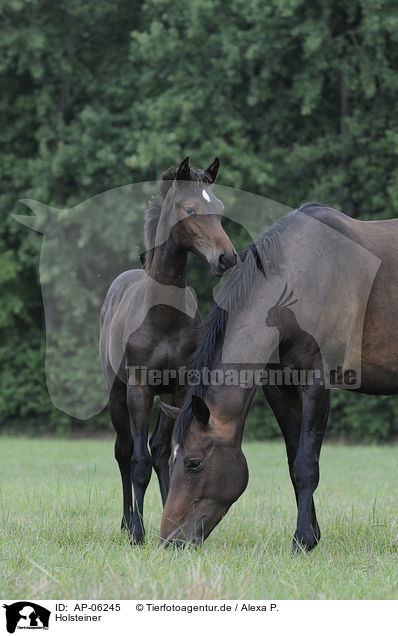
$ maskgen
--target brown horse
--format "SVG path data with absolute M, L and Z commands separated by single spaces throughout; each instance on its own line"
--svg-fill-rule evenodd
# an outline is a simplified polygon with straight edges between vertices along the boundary
M 369 394 L 398 394 L 398 346 L 396 337 L 398 301 L 398 220 L 364 222 L 352 219 L 340 212 L 317 204 L 307 204 L 282 219 L 252 245 L 243 262 L 235 268 L 222 296 L 210 315 L 206 332 L 190 363 L 191 368 L 223 371 L 224 382 L 206 382 L 194 387 L 182 410 L 162 405 L 170 417 L 177 417 L 174 433 L 169 494 L 163 511 L 161 535 L 165 544 L 199 543 L 205 539 L 245 489 L 248 481 L 248 470 L 241 446 L 245 420 L 255 394 L 257 384 L 261 384 L 284 436 L 290 473 L 298 506 L 297 523 L 292 550 L 311 550 L 321 537 L 312 498 L 319 481 L 319 458 L 329 411 L 330 389 L 333 385 Z M 242 382 L 242 370 L 246 379 L 250 369 L 255 380 Z M 301 372 L 299 381 L 291 381 L 294 370 Z
M 101 312 L 100 354 L 102 371 L 110 398 L 110 415 L 116 432 L 115 455 L 121 473 L 123 492 L 123 509 L 122 528 L 127 529 L 133 541 L 138 543 L 144 540 L 143 509 L 144 497 L 153 466 L 157 472 L 163 504 L 167 496 L 169 480 L 168 462 L 173 421 L 161 412 L 150 441 L 151 455 L 147 446 L 149 423 L 154 394 L 163 394 L 166 401 L 181 406 L 185 397 L 184 381 L 177 372 L 192 354 L 199 340 L 201 320 L 193 293 L 186 285 L 187 251 L 192 251 L 207 260 L 214 274 L 219 275 L 236 263 L 237 255 L 221 224 L 223 204 L 208 188 L 215 181 L 219 167 L 218 158 L 204 171 L 191 168 L 187 157 L 177 169 L 170 169 L 161 176 L 160 196 L 151 201 L 146 213 L 145 239 L 146 247 L 146 270 L 130 270 L 117 277 L 110 287 Z M 134 502 L 133 506 L 131 483 L 134 490 Z

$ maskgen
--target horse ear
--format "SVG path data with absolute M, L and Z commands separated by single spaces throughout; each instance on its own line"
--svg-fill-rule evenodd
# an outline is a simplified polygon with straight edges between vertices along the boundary
M 177 180 L 189 180 L 190 178 L 190 163 L 189 156 L 187 156 L 181 163 L 177 170 L 177 172 L 175 178 Z
M 203 425 L 207 425 L 209 421 L 210 416 L 210 412 L 206 404 L 203 399 L 198 396 L 193 394 L 192 397 L 192 410 L 193 414 L 198 421 Z
M 163 402 L 159 399 L 158 398 L 158 403 L 162 411 L 170 418 L 174 420 L 177 419 L 181 409 Z
M 218 157 L 216 157 L 212 164 L 205 170 L 205 173 L 208 179 L 209 179 L 209 183 L 214 183 L 217 177 L 220 165 L 220 161 Z

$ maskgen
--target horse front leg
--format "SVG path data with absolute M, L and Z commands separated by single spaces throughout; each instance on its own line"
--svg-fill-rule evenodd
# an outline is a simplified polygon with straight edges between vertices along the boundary
M 147 446 L 150 415 L 153 400 L 153 396 L 149 388 L 145 386 L 138 386 L 129 384 L 127 388 L 127 406 L 130 417 L 130 424 L 134 445 L 133 453 L 130 466 L 131 472 L 131 481 L 133 486 L 134 496 L 133 513 L 131 535 L 132 541 L 137 544 L 142 543 L 145 537 L 145 532 L 143 520 L 143 510 L 145 493 L 150 480 L 152 469 L 152 460 Z
M 294 464 L 299 446 L 302 417 L 302 409 L 301 394 L 296 387 L 278 387 L 270 385 L 264 385 L 263 388 L 264 395 L 274 414 L 284 438 L 288 462 L 289 473 L 293 486 L 296 502 L 298 505 L 298 490 L 294 475 Z M 317 542 L 319 541 L 321 535 L 319 525 L 317 520 L 314 502 L 312 498 L 311 511 L 311 523 Z
M 330 404 L 330 390 L 325 389 L 321 384 L 316 384 L 302 389 L 302 422 L 297 452 L 294 461 L 292 473 L 297 489 L 297 504 L 298 508 L 297 525 L 293 540 L 293 552 L 306 551 L 313 549 L 319 540 L 319 530 L 316 523 L 314 527 L 314 517 L 315 513 L 313 501 L 313 494 L 319 483 L 319 457 L 326 427 Z

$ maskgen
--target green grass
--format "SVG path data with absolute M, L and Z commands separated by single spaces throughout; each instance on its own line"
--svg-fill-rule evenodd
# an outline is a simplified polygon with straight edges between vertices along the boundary
M 291 539 L 295 526 L 295 504 L 287 470 L 284 448 L 281 443 L 247 443 L 245 449 L 250 471 L 250 482 L 247 490 L 201 548 L 178 551 L 160 549 L 158 538 L 161 510 L 160 498 L 154 475 L 147 494 L 145 511 L 148 540 L 144 547 L 131 547 L 119 529 L 121 514 L 121 486 L 112 441 L 37 439 L 2 437 L 0 441 L 2 472 L 0 498 L 1 516 L 0 593 L 1 598 L 82 598 L 125 599 L 134 598 L 179 599 L 247 598 L 286 599 L 398 599 L 398 492 L 398 447 L 348 447 L 325 444 L 321 465 L 321 482 L 316 494 L 318 516 L 323 536 L 320 544 L 311 554 L 290 557 Z

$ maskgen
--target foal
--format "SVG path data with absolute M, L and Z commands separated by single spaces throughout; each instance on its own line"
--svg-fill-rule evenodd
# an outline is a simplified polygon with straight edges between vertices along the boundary
M 187 392 L 179 372 L 199 342 L 201 320 L 193 293 L 187 286 L 187 255 L 190 250 L 206 260 L 214 274 L 220 276 L 227 269 L 236 264 L 237 255 L 221 224 L 224 205 L 208 188 L 216 180 L 220 162 L 217 158 L 207 170 L 198 170 L 190 167 L 187 157 L 177 169 L 170 169 L 162 175 L 159 198 L 152 199 L 146 212 L 145 240 L 146 244 L 146 270 L 128 270 L 117 277 L 110 287 L 101 312 L 100 337 L 100 354 L 103 376 L 110 395 L 110 416 L 116 432 L 115 455 L 120 470 L 123 490 L 123 509 L 122 528 L 127 530 L 135 544 L 144 541 L 143 509 L 144 497 L 153 466 L 157 472 L 163 505 L 167 497 L 169 482 L 168 462 L 173 420 L 162 412 L 159 416 L 150 444 L 151 454 L 147 445 L 150 416 L 154 395 L 161 394 L 166 402 L 176 406 L 183 404 Z M 131 483 L 135 492 L 133 502 Z

